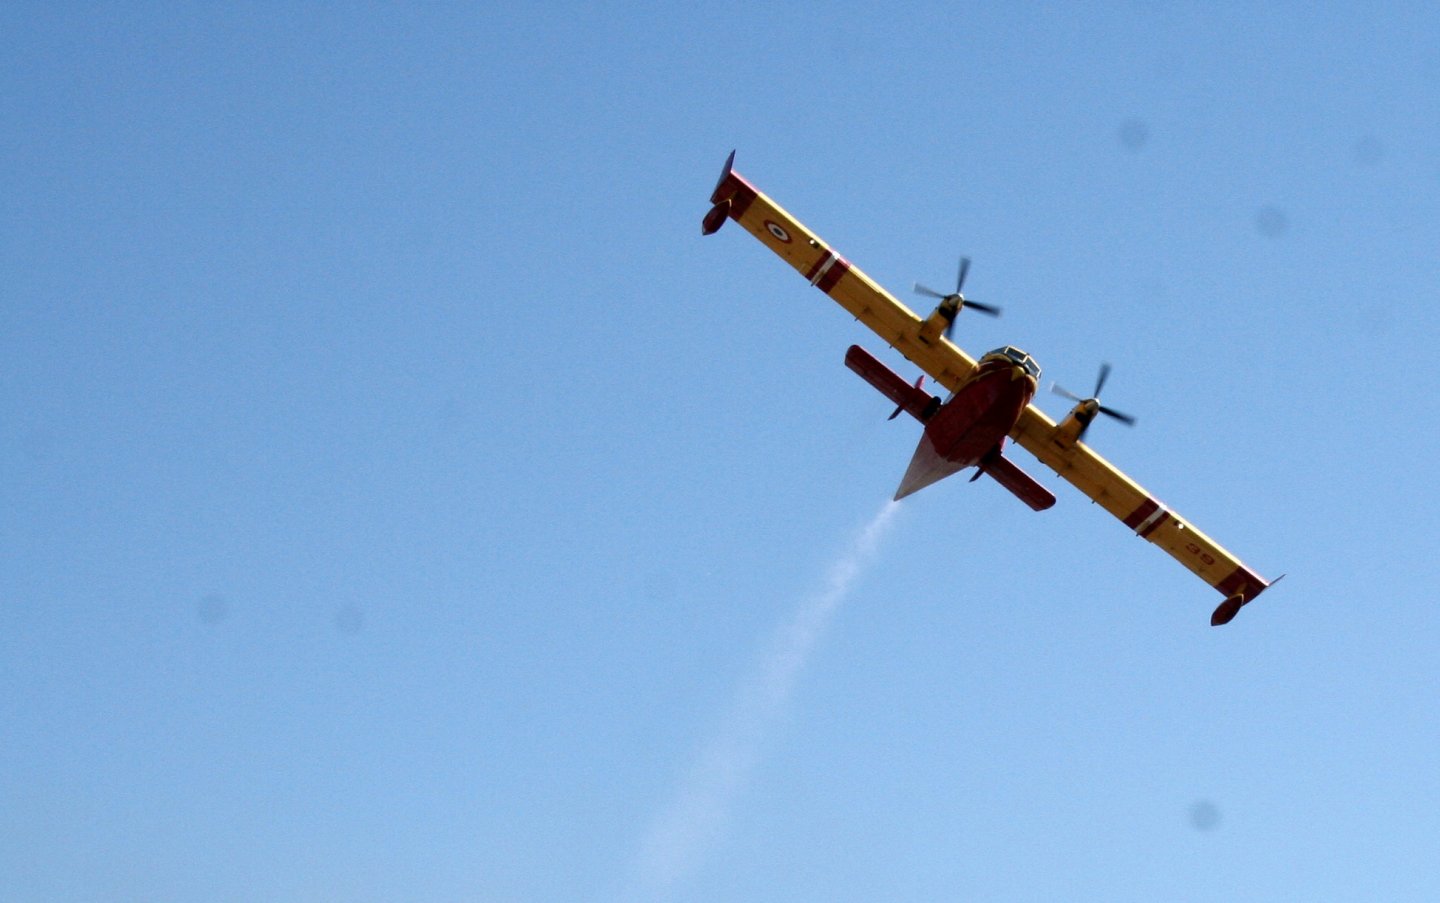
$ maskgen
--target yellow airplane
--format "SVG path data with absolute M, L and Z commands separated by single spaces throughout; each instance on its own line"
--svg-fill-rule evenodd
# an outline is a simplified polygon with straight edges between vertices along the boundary
M 960 310 L 970 308 L 993 314 L 999 310 L 964 298 L 962 291 L 969 260 L 962 260 L 955 293 L 943 294 L 916 284 L 917 291 L 940 300 L 933 313 L 922 319 L 733 170 L 733 150 L 711 197 L 712 207 L 702 221 L 702 234 L 713 234 L 732 218 L 805 277 L 952 394 L 944 402 L 923 389 L 924 375 L 912 385 L 857 345 L 847 350 L 846 365 L 898 405 L 892 417 L 907 411 L 925 426 L 920 442 L 895 497 L 900 498 L 971 465 L 978 468 L 973 480 L 987 474 L 1037 511 L 1053 506 L 1056 497 L 1002 454 L 1007 436 L 1146 540 L 1162 549 L 1226 597 L 1211 616 L 1211 625 L 1224 625 L 1271 584 L 1159 501 L 1080 440 L 1089 424 L 1101 413 L 1130 424 L 1133 418 L 1100 404 L 1098 398 L 1110 368 L 1103 366 L 1093 396 L 1085 399 L 1055 388 L 1077 403 L 1059 425 L 1030 402 L 1039 384 L 1040 368 L 1027 353 L 1008 345 L 974 360 L 948 339 Z

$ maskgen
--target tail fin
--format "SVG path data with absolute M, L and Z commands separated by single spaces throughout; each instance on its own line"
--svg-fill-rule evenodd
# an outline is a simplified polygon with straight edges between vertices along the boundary
M 893 498 L 897 501 L 946 477 L 965 469 L 966 465 L 951 460 L 940 454 L 933 444 L 928 431 L 921 436 L 914 454 L 900 485 Z

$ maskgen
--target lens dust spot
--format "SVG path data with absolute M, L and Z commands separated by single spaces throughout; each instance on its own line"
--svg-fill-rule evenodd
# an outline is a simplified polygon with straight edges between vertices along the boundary
M 1383 143 L 1373 135 L 1366 135 L 1358 140 L 1353 147 L 1353 159 L 1356 164 L 1365 167 L 1374 167 L 1380 164 L 1385 154 L 1385 149 Z
M 35 431 L 24 436 L 21 443 L 22 452 L 29 461 L 36 464 L 46 465 L 55 463 L 59 458 L 59 441 L 55 435 L 45 431 Z
M 1209 832 L 1218 827 L 1221 817 L 1219 809 L 1213 802 L 1206 800 L 1200 800 L 1191 805 L 1188 811 L 1188 822 L 1196 831 Z
M 363 614 L 357 606 L 348 604 L 339 608 L 334 617 L 334 623 L 338 632 L 347 635 L 353 635 L 359 633 L 365 624 Z
M 1145 121 L 1137 118 L 1130 118 L 1123 122 L 1118 131 L 1118 138 L 1121 146 L 1132 152 L 1137 152 L 1147 144 L 1149 139 L 1149 127 Z
M 217 594 L 208 594 L 199 600 L 196 606 L 196 614 L 201 623 L 213 625 L 220 623 L 228 618 L 230 606 L 228 601 L 224 596 Z
M 1272 238 L 1279 237 L 1287 232 L 1289 225 L 1288 218 L 1282 209 L 1272 206 L 1264 206 L 1256 213 L 1254 222 L 1257 230 L 1261 235 Z

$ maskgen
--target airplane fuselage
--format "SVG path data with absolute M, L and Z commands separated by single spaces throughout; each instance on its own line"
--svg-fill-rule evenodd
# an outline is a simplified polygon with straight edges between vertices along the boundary
M 1020 361 L 1029 357 L 1015 349 L 1009 348 L 986 355 L 979 363 L 973 375 L 925 422 L 924 433 L 895 497 L 900 498 L 964 468 L 980 465 L 986 456 L 999 449 L 1035 393 L 1038 382 L 1038 367 L 1025 368 Z

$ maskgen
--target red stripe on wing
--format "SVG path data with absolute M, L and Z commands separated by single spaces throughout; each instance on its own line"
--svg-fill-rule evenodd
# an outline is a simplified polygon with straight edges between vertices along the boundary
M 816 284 L 821 291 L 828 294 L 836 285 L 844 274 L 850 270 L 850 264 L 842 257 L 836 255 L 833 263 Z
M 1138 534 L 1143 538 L 1147 538 L 1161 526 L 1172 518 L 1169 510 L 1165 511 Z
M 1129 515 L 1123 519 L 1123 523 L 1132 530 L 1138 530 L 1143 523 L 1157 511 L 1160 506 L 1154 498 L 1148 498 Z

